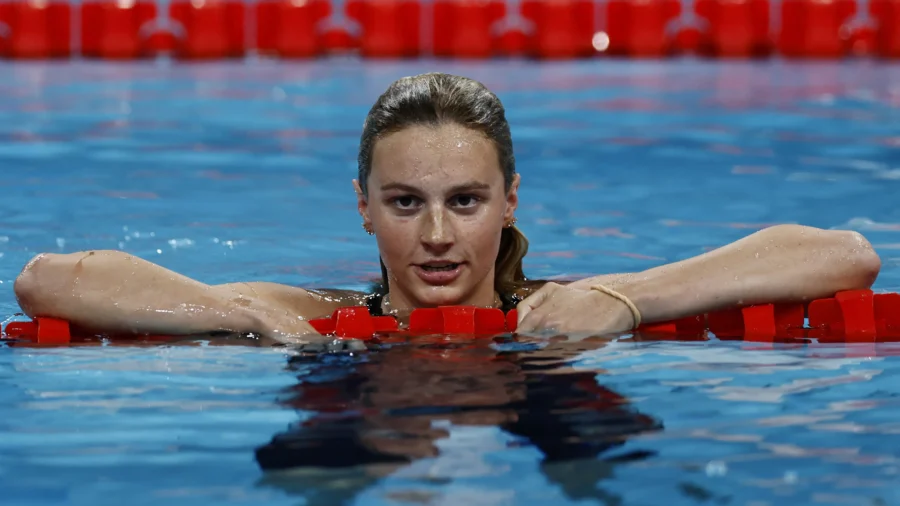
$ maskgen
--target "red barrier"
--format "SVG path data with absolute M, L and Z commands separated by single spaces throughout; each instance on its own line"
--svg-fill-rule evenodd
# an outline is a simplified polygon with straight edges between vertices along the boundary
M 847 52 L 847 44 L 842 33 L 844 25 L 855 14 L 856 6 L 854 0 L 783 0 L 781 6 L 781 28 L 778 37 L 778 48 L 782 55 L 789 57 L 832 58 L 843 57 Z
M 506 9 L 505 2 L 494 0 L 436 0 L 433 6 L 433 52 L 436 57 L 486 58 L 498 52 L 498 45 L 492 31 L 495 23 L 504 17 Z
M 707 329 L 720 339 L 771 342 L 776 340 L 817 339 L 822 342 L 867 342 L 900 340 L 900 293 L 876 294 L 869 290 L 855 290 L 837 293 L 834 297 L 812 301 L 808 306 L 801 304 L 766 304 L 716 312 L 669 321 L 643 325 L 637 330 L 641 335 L 686 340 L 703 339 Z M 397 319 L 390 316 L 372 317 L 364 306 L 338 308 L 330 317 L 311 320 L 310 324 L 320 333 L 341 338 L 369 339 L 378 334 L 425 335 L 434 334 L 459 334 L 492 335 L 516 331 L 517 312 L 513 310 L 505 314 L 501 310 L 459 306 L 417 309 L 412 312 L 408 328 L 400 331 Z M 6 339 L 19 339 L 39 344 L 67 344 L 82 336 L 71 336 L 68 322 L 45 318 L 38 318 L 31 322 L 12 322 L 5 329 Z M 141 336 L 145 340 L 167 340 L 166 336 Z M 809 324 L 804 325 L 805 313 Z
M 900 58 L 900 3 L 896 0 L 870 0 L 869 8 L 871 15 L 875 18 L 877 27 L 875 35 L 875 51 L 878 56 L 885 58 Z
M 366 57 L 383 58 L 413 57 L 419 55 L 421 51 L 420 24 L 421 18 L 421 4 L 416 0 L 380 0 L 376 2 L 365 0 L 348 0 L 346 7 L 347 15 L 358 22 L 363 29 L 359 44 L 361 54 Z
M 718 57 L 757 57 L 769 55 L 771 49 L 769 0 L 696 0 L 695 7 L 696 14 L 708 22 L 708 29 L 702 34 L 698 49 L 701 54 Z
M 538 58 L 558 59 L 584 57 L 596 54 L 593 44 L 593 38 L 596 32 L 594 2 L 589 0 L 523 0 L 521 6 L 522 16 L 533 23 L 534 29 L 530 43 L 532 55 Z
M 322 33 L 321 38 L 322 45 L 325 51 L 329 53 L 344 53 L 354 51 L 358 49 L 360 45 L 359 38 L 343 28 L 339 27 L 326 28 Z
M 83 56 L 110 59 L 133 59 L 148 55 L 147 48 L 141 36 L 141 27 L 155 19 L 157 15 L 156 4 L 151 1 L 134 2 L 130 0 L 106 1 L 88 1 L 82 4 L 81 13 L 81 52 Z
M 809 323 L 815 330 L 810 332 L 811 336 L 826 340 L 833 339 L 833 335 L 843 335 L 847 341 L 860 342 L 868 342 L 900 337 L 900 297 L 896 294 L 874 294 L 867 290 L 857 290 L 837 294 L 832 298 L 813 301 L 809 306 Z
M 512 28 L 507 30 L 502 31 L 497 38 L 496 43 L 497 53 L 502 56 L 506 56 L 510 57 L 521 56 L 531 53 L 531 39 L 526 31 L 518 28 Z
M 673 43 L 674 47 L 674 53 L 679 54 L 695 54 L 700 53 L 701 45 L 706 42 L 705 34 L 695 27 L 685 27 L 678 30 L 675 34 Z
M 848 35 L 845 43 L 848 55 L 855 57 L 863 57 L 875 55 L 877 47 L 877 32 L 874 26 L 859 25 L 850 27 L 846 30 Z
M 148 55 L 153 55 L 173 53 L 179 48 L 179 39 L 171 32 L 163 29 L 151 31 L 144 41 L 143 46 L 143 51 Z
M 321 54 L 324 48 L 322 39 L 318 32 L 317 24 L 330 14 L 330 6 L 327 0 L 263 0 L 256 4 L 256 23 L 257 49 L 263 54 L 269 54 L 287 58 L 310 57 Z
M 63 320 L 48 318 L 37 318 L 30 322 L 10 322 L 5 329 L 5 334 L 8 339 L 26 339 L 31 340 L 38 344 L 55 345 L 60 344 L 69 344 L 71 339 L 69 323 Z
M 176 0 L 170 6 L 170 17 L 184 27 L 184 38 L 178 42 L 177 53 L 178 57 L 186 59 L 202 59 L 240 57 L 245 53 L 245 3 L 239 0 Z
M 398 324 L 396 319 L 390 316 L 372 317 L 366 307 L 359 306 L 341 308 L 335 311 L 330 318 L 314 319 L 309 322 L 318 333 L 344 338 L 369 339 L 376 333 L 398 331 Z
M 43 0 L 31 0 L 0 3 L 0 22 L 7 27 L 7 38 L 0 46 L 3 57 L 27 59 L 68 57 L 71 53 L 71 26 L 72 14 L 70 4 L 61 2 L 50 2 Z
M 875 294 L 870 290 L 855 290 L 837 293 L 835 297 L 812 301 L 807 307 L 802 304 L 769 304 L 711 313 L 706 316 L 708 330 L 721 339 L 733 339 L 814 338 L 829 342 L 863 342 L 900 339 L 900 293 Z M 677 334 L 697 332 L 700 326 L 695 320 L 703 317 L 693 317 L 688 319 L 644 325 L 639 328 L 640 332 Z M 804 314 L 808 316 L 808 326 L 804 327 Z
M 667 55 L 673 51 L 673 41 L 667 32 L 667 25 L 681 13 L 681 7 L 678 0 L 610 0 L 607 5 L 606 22 L 606 32 L 609 37 L 608 54 L 618 56 L 645 57 L 659 57 Z

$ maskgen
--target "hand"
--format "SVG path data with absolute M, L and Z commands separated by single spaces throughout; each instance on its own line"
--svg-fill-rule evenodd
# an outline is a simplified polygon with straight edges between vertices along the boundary
M 332 338 L 322 335 L 313 328 L 311 324 L 295 315 L 287 314 L 269 314 L 259 320 L 259 333 L 264 341 L 268 341 L 268 345 L 274 344 L 303 345 L 311 343 L 319 343 L 332 340 Z
M 540 330 L 551 330 L 562 333 L 585 332 L 596 334 L 612 334 L 631 330 L 634 325 L 634 317 L 627 305 L 618 299 L 595 290 L 569 287 L 550 282 L 528 297 L 517 305 L 518 318 L 517 333 L 523 333 Z

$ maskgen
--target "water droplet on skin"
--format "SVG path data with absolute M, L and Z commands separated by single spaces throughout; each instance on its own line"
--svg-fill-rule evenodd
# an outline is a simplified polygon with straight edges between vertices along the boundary
M 759 252 L 756 252 L 755 254 L 755 258 L 757 258 L 757 260 L 760 256 Z

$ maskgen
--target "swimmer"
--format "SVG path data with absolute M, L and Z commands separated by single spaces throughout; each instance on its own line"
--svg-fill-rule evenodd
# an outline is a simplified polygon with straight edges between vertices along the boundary
M 250 334 L 275 343 L 302 343 L 328 339 L 316 333 L 307 320 L 329 315 L 339 306 L 367 305 L 374 314 L 395 314 L 402 320 L 412 309 L 445 305 L 468 305 L 518 310 L 520 332 L 539 331 L 613 333 L 629 331 L 641 323 L 653 323 L 742 305 L 802 301 L 831 296 L 841 290 L 870 288 L 880 269 L 880 260 L 867 240 L 857 232 L 819 229 L 796 225 L 773 226 L 701 255 L 641 272 L 601 275 L 563 284 L 526 279 L 521 265 L 529 243 L 515 225 L 521 179 L 516 171 L 510 130 L 501 101 L 478 81 L 434 72 L 396 81 L 377 99 L 365 120 L 358 153 L 358 179 L 352 181 L 363 230 L 377 239 L 382 271 L 381 288 L 370 294 L 344 290 L 313 290 L 266 282 L 240 282 L 218 285 L 205 284 L 121 251 L 91 251 L 67 254 L 40 254 L 29 262 L 14 283 L 18 302 L 27 315 L 66 319 L 79 329 L 100 334 L 149 334 L 194 335 L 221 332 Z

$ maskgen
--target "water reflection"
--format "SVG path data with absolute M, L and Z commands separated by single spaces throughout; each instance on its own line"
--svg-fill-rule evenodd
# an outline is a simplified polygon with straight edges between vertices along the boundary
M 257 463 L 266 473 L 265 483 L 302 496 L 311 504 L 337 504 L 350 500 L 385 476 L 441 455 L 439 442 L 449 436 L 453 426 L 496 427 L 512 438 L 511 446 L 526 446 L 540 451 L 542 473 L 572 499 L 589 498 L 611 500 L 596 484 L 608 476 L 614 463 L 650 457 L 651 452 L 622 448 L 628 437 L 663 428 L 660 422 L 631 408 L 627 399 L 597 383 L 598 371 L 573 369 L 571 360 L 583 351 L 603 347 L 602 340 L 518 342 L 506 335 L 492 339 L 456 340 L 447 337 L 419 339 L 414 343 L 382 343 L 360 353 L 300 354 L 291 358 L 288 367 L 297 373 L 299 382 L 287 391 L 282 403 L 310 415 L 256 450 Z M 426 479 L 452 481 L 452 476 L 430 476 Z M 475 455 L 486 452 L 481 446 L 471 449 Z

